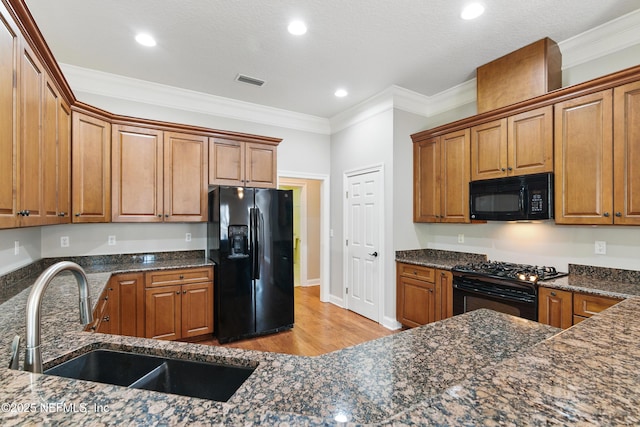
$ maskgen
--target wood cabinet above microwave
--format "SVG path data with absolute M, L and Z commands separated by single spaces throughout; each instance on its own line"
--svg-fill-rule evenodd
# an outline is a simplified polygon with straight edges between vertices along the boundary
M 552 105 L 533 110 L 475 126 L 471 128 L 471 181 L 519 175 L 549 172 L 553 171 L 553 114 Z

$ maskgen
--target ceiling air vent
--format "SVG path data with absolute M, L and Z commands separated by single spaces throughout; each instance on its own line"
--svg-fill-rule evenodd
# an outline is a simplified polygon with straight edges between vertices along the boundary
M 236 77 L 236 81 L 260 87 L 264 85 L 266 81 L 256 78 L 245 75 L 239 74 Z

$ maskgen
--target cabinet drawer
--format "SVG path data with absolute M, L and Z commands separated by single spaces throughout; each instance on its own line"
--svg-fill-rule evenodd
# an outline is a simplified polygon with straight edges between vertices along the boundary
M 145 273 L 145 286 L 148 287 L 169 286 L 170 285 L 203 282 L 211 281 L 213 275 L 211 266 L 204 268 L 198 268 L 174 270 L 164 270 Z
M 433 283 L 435 282 L 435 269 L 427 267 L 419 266 L 410 264 L 398 263 L 397 266 L 399 275 L 404 277 L 408 277 Z
M 574 307 L 573 311 L 575 315 L 586 317 L 590 317 L 594 314 L 598 313 L 612 306 L 621 301 L 620 299 L 578 293 L 574 293 L 573 299 Z

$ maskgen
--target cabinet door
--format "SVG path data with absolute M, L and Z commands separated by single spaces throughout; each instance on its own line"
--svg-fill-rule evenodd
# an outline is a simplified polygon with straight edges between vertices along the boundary
M 555 118 L 554 122 L 555 184 L 555 222 L 559 224 L 611 224 L 613 211 L 612 97 L 612 91 L 608 90 L 559 103 L 554 106 Z
M 508 118 L 508 134 L 507 141 L 508 165 L 507 169 L 510 175 L 521 175 L 548 172 L 553 172 L 553 114 L 552 105 L 523 113 Z
M 202 222 L 207 221 L 208 187 L 208 170 L 207 166 L 208 154 L 208 137 L 170 132 L 165 132 L 164 149 L 164 222 Z
M 2 3 L 0 3 L 0 228 L 12 228 L 18 225 L 17 191 L 19 164 L 17 137 L 18 128 L 17 123 L 18 110 L 15 80 L 19 55 L 19 40 L 17 26 L 8 18 L 9 14 Z
M 116 124 L 113 128 L 113 134 L 111 143 L 112 155 L 112 222 L 162 222 L 164 213 L 163 202 L 163 132 L 157 130 Z
M 213 333 L 213 282 L 207 282 L 209 283 L 182 285 L 182 324 L 181 337 L 186 338 Z
M 244 186 L 245 166 L 245 156 L 244 143 L 240 141 L 230 140 L 218 138 L 211 138 L 209 144 L 209 185 Z
M 438 270 L 437 269 L 436 274 L 437 283 L 436 281 L 436 320 L 442 320 L 453 316 L 453 276 L 450 271 Z
M 58 223 L 71 223 L 71 122 L 71 109 L 63 100 L 59 103 L 58 122 L 58 184 Z
M 25 43 L 22 50 L 20 69 L 20 112 L 19 116 L 20 130 L 20 176 L 18 188 L 18 209 L 29 213 L 25 216 L 21 216 L 20 222 L 21 226 L 41 225 L 44 221 L 43 204 L 43 164 L 42 129 L 44 85 L 44 70 L 34 53 Z
M 43 173 L 43 224 L 55 224 L 60 222 L 58 214 L 60 211 L 58 204 L 58 193 L 60 185 L 58 171 L 58 164 L 60 160 L 59 145 L 58 138 L 60 125 L 59 118 L 60 104 L 61 100 L 57 90 L 51 81 L 46 78 L 44 90 L 43 121 L 43 157 L 42 161 Z
M 399 277 L 398 280 L 399 301 L 398 306 L 400 309 L 398 313 L 398 321 L 405 326 L 414 327 L 426 324 L 435 321 L 435 284 L 404 277 Z
M 247 142 L 245 145 L 245 157 L 246 161 L 245 168 L 245 186 L 250 187 L 275 188 L 277 184 L 277 150 L 276 146 Z
M 442 136 L 440 141 L 441 147 L 440 151 L 441 161 L 440 206 L 440 222 L 459 223 L 470 222 L 469 209 L 470 151 L 470 131 L 467 129 Z
M 540 287 L 539 292 L 538 322 L 564 329 L 572 326 L 573 318 L 573 313 L 572 292 L 558 290 Z
M 440 149 L 439 138 L 433 138 L 422 141 L 413 144 L 413 177 L 414 181 L 413 186 L 414 191 L 413 196 L 413 218 L 414 222 L 438 222 L 440 213 Z
M 118 293 L 117 305 L 118 311 L 118 318 L 119 334 L 129 336 L 144 337 L 145 333 L 144 324 L 144 282 L 142 273 L 133 273 L 129 274 L 120 274 L 112 277 L 110 287 L 116 289 Z
M 178 285 L 148 289 L 145 289 L 145 338 L 151 338 L 173 340 L 181 338 L 181 287 Z
M 573 293 L 573 311 L 575 315 L 587 318 L 604 310 L 616 304 L 621 301 L 620 299 L 586 294 L 578 293 Z
M 615 215 L 614 220 L 615 224 L 640 225 L 640 82 L 634 82 L 614 89 L 614 195 Z
M 110 124 L 106 121 L 77 112 L 72 112 L 72 123 L 72 222 L 78 223 L 110 222 L 111 218 L 111 128 Z
M 476 126 L 471 128 L 471 181 L 502 177 L 507 175 L 507 119 L 502 119 Z

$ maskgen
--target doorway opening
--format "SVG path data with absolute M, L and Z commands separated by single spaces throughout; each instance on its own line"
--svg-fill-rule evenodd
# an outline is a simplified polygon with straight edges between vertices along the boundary
M 293 190 L 294 218 L 294 285 L 304 287 L 319 286 L 320 300 L 324 302 L 328 301 L 328 283 L 324 283 L 329 276 L 327 263 L 328 255 L 327 250 L 329 246 L 326 240 L 328 233 L 328 177 L 307 175 L 300 176 L 293 173 L 279 177 L 279 189 Z

